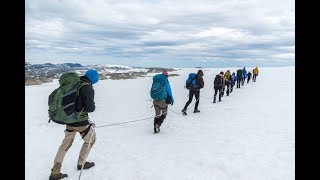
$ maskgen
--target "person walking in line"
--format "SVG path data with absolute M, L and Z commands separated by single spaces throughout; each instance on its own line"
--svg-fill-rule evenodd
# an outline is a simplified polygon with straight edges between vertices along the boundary
M 251 78 L 251 74 L 252 75 L 250 71 L 249 71 L 247 75 L 248 79 L 247 80 L 247 84 L 248 84 Z
M 230 70 L 227 70 L 225 74 L 224 73 L 225 86 L 223 87 L 222 98 L 223 96 L 225 91 L 225 87 L 227 88 L 226 91 L 227 96 L 229 96 L 230 88 L 230 79 L 231 73 L 230 75 Z
M 243 67 L 242 74 L 242 87 L 244 84 L 247 76 L 247 72 L 245 68 L 246 67 Z
M 231 76 L 230 75 L 230 80 L 229 81 L 231 85 L 230 89 L 230 93 L 232 93 L 233 89 L 234 86 L 237 79 L 237 78 L 234 72 L 233 72 Z
M 242 73 L 243 75 L 242 70 L 243 69 L 238 69 L 237 72 L 237 88 L 240 88 L 242 79 Z
M 159 133 L 160 131 L 160 127 L 162 124 L 167 115 L 168 110 L 167 112 L 168 104 L 169 104 L 173 105 L 174 101 L 174 100 L 170 84 L 168 78 L 168 74 L 167 70 L 162 70 L 162 74 L 158 74 L 153 77 L 153 81 L 152 86 L 150 92 L 151 97 L 153 100 L 153 104 L 155 112 L 154 125 L 154 133 Z
M 68 176 L 67 174 L 63 174 L 59 171 L 61 171 L 62 163 L 67 152 L 72 145 L 76 134 L 79 133 L 84 141 L 79 154 L 77 165 L 77 170 L 88 169 L 94 166 L 96 164 L 93 162 L 87 162 L 86 159 L 96 139 L 96 135 L 94 129 L 95 125 L 89 119 L 88 113 L 95 112 L 94 91 L 92 85 L 99 81 L 99 76 L 98 72 L 94 69 L 89 69 L 84 76 L 79 77 L 74 73 L 67 73 L 61 76 L 59 82 L 61 86 L 74 86 L 79 83 L 79 89 L 74 91 L 70 91 L 62 96 L 62 106 L 65 102 L 65 106 L 64 110 L 67 114 L 71 109 L 75 109 L 75 112 L 70 112 L 70 115 L 62 120 L 69 120 L 62 124 L 66 124 L 66 128 L 64 132 L 65 136 L 55 156 L 54 161 L 49 180 L 56 180 L 61 179 Z M 50 107 L 56 106 L 55 103 L 61 103 L 56 96 L 60 90 L 61 93 L 60 87 L 52 93 L 49 97 L 49 113 L 50 111 Z M 50 120 L 56 122 L 54 117 L 52 112 L 50 115 Z M 72 102 L 74 96 L 76 100 Z M 70 116 L 74 114 L 76 116 Z
M 256 68 L 253 70 L 253 82 L 255 82 L 257 77 L 259 73 L 258 67 L 254 67 Z
M 183 115 L 187 115 L 186 110 L 187 112 L 187 108 L 192 101 L 193 97 L 194 95 L 196 99 L 196 101 L 194 109 L 194 113 L 199 113 L 200 111 L 198 108 L 200 97 L 200 88 L 201 90 L 204 86 L 204 84 L 203 75 L 204 75 L 202 70 L 198 70 L 197 74 L 195 76 L 188 85 L 189 93 L 189 99 L 186 103 L 183 109 L 182 110 Z M 190 77 L 191 73 L 189 76 Z
M 224 74 L 222 70 L 220 73 L 215 76 L 214 83 L 214 90 L 215 90 L 214 94 L 214 98 L 213 103 L 216 103 L 216 98 L 218 92 L 219 95 L 219 103 L 221 100 L 222 94 L 222 90 L 225 85 L 224 76 L 223 76 Z

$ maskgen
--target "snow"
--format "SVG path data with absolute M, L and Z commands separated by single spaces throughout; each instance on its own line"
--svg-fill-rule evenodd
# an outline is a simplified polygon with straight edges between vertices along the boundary
M 195 100 L 189 105 L 187 117 L 179 114 L 187 100 L 188 91 L 184 87 L 188 73 L 197 72 L 197 68 L 186 68 L 173 72 L 181 76 L 169 77 L 175 101 L 174 105 L 169 107 L 168 115 L 161 127 L 161 132 L 153 135 L 153 118 L 128 124 L 96 128 L 97 140 L 90 153 L 87 160 L 96 162 L 95 167 L 82 172 L 81 180 L 103 180 L 212 180 L 295 180 L 295 172 L 295 71 L 294 67 L 260 67 L 257 81 L 246 84 L 239 89 L 235 87 L 230 96 L 224 96 L 221 102 L 212 103 L 214 76 L 221 71 L 225 71 L 229 68 L 203 68 L 205 85 L 201 92 L 199 108 L 201 112 L 197 114 L 192 113 Z M 59 85 L 56 80 L 51 83 L 25 87 L 25 145 L 25 175 L 27 180 L 48 179 L 56 152 L 64 136 L 64 126 L 53 123 L 48 123 L 47 106 L 48 95 Z M 124 80 L 103 80 L 94 85 L 95 93 L 96 111 L 89 115 L 98 127 L 113 123 L 136 120 L 154 116 L 154 110 L 151 106 L 149 92 L 152 81 L 152 75 L 144 78 Z M 74 180 L 78 178 L 80 171 L 76 170 L 77 157 L 83 142 L 78 133 L 72 146 L 66 155 L 62 167 L 62 173 L 67 173 L 69 177 L 64 179 Z M 236 72 L 236 68 L 230 68 L 231 72 Z M 246 69 L 252 72 L 253 66 Z

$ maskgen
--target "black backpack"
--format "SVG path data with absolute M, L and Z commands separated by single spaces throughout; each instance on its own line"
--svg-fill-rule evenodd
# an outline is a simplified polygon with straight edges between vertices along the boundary
M 237 78 L 242 78 L 242 70 L 240 69 L 238 70 L 237 71 L 237 76 L 236 74 Z
M 221 86 L 222 84 L 222 77 L 220 75 L 216 75 L 215 79 L 214 80 L 214 86 Z

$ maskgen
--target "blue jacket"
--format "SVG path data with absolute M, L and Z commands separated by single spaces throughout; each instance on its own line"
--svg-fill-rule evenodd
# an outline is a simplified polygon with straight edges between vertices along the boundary
M 172 100 L 173 103 L 174 101 L 174 99 L 172 93 L 171 87 L 169 81 L 167 81 L 165 86 L 167 95 L 171 96 Z
M 246 77 L 247 77 L 247 72 L 244 66 L 242 73 L 244 74 L 241 76 Z
M 230 84 L 235 85 L 235 83 L 237 80 L 237 78 L 235 74 L 234 73 L 230 76 L 231 82 L 232 83 Z

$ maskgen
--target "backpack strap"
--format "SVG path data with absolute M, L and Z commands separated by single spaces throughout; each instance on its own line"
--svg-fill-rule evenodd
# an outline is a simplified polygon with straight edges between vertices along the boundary
M 91 84 L 88 83 L 83 81 L 79 83 L 77 90 L 77 98 L 79 96 L 79 92 L 80 90 L 83 86 L 87 86 Z

